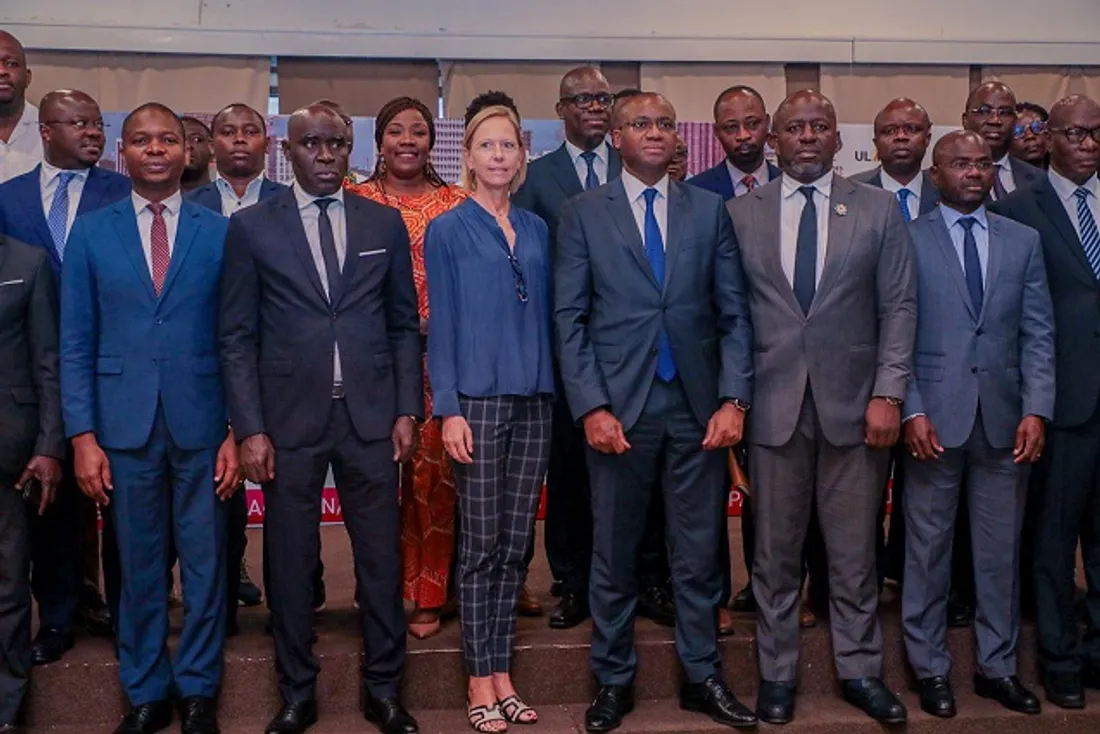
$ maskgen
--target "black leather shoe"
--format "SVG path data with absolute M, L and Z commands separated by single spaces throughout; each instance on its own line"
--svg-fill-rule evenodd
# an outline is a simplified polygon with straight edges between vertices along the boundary
M 417 734 L 419 730 L 416 720 L 410 715 L 396 698 L 375 698 L 368 696 L 364 713 L 365 718 L 369 721 L 376 724 L 383 734 Z
M 872 718 L 884 724 L 901 724 L 907 721 L 907 712 L 904 705 L 884 684 L 880 678 L 869 677 L 841 681 L 844 700 L 863 711 Z
M 549 620 L 549 626 L 554 629 L 568 629 L 576 626 L 589 617 L 589 610 L 587 601 L 575 593 L 569 591 L 565 591 L 551 613 Z
M 957 713 L 956 700 L 948 678 L 941 676 L 935 676 L 918 680 L 918 689 L 921 709 L 930 715 L 941 718 L 953 718 Z
M 950 628 L 961 628 L 970 627 L 974 621 L 975 612 L 972 606 L 962 600 L 953 592 L 949 592 L 947 604 L 947 626 Z
M 82 586 L 76 614 L 78 622 L 92 636 L 108 638 L 113 637 L 114 633 L 110 611 L 96 587 L 86 584 Z
M 730 607 L 733 611 L 745 613 L 752 613 L 756 612 L 757 608 L 755 597 L 752 589 L 751 582 L 735 595 L 731 602 Z
M 630 713 L 634 707 L 633 691 L 631 687 L 623 686 L 602 686 L 596 697 L 585 713 L 585 727 L 587 732 L 609 732 L 617 728 L 622 724 L 624 716 Z
M 169 701 L 158 701 L 134 707 L 129 711 L 115 730 L 114 734 L 153 734 L 166 728 L 172 723 L 172 709 Z
M 180 700 L 178 706 L 181 723 L 181 734 L 220 734 L 220 729 L 218 725 L 216 716 L 217 710 L 217 704 L 213 698 L 203 697 L 185 697 Z
M 1074 673 L 1048 673 L 1043 675 L 1043 685 L 1049 702 L 1059 707 L 1067 709 L 1080 709 L 1085 707 L 1085 697 L 1081 676 Z
M 680 695 L 680 705 L 682 709 L 707 714 L 714 722 L 735 728 L 754 728 L 758 725 L 757 716 L 737 699 L 725 683 L 714 676 L 710 676 L 704 682 L 697 684 L 688 683 L 683 686 Z
M 1040 702 L 1034 694 L 1022 685 L 1016 676 L 1010 676 L 998 678 L 988 678 L 976 673 L 974 679 L 975 692 L 978 696 L 994 700 L 1011 711 L 1028 714 L 1039 714 L 1041 710 Z
M 265 734 L 301 734 L 317 722 L 317 708 L 315 700 L 311 699 L 300 703 L 286 704 L 265 729 Z
M 33 642 L 31 656 L 33 665 L 43 665 L 59 661 L 67 651 L 73 647 L 74 639 L 71 630 L 55 627 L 45 627 L 40 629 Z
M 787 724 L 794 719 L 796 686 L 794 682 L 779 682 L 760 680 L 756 711 L 759 720 L 772 724 Z
M 656 585 L 647 589 L 639 596 L 636 611 L 637 616 L 648 618 L 660 625 L 668 627 L 675 627 L 675 608 L 672 597 L 668 590 L 661 586 Z
M 553 580 L 550 586 L 549 592 L 551 596 L 557 598 L 562 595 L 564 586 L 562 581 L 558 580 Z
M 23 727 L 13 724 L 0 724 L 0 734 L 24 734 L 25 730 Z

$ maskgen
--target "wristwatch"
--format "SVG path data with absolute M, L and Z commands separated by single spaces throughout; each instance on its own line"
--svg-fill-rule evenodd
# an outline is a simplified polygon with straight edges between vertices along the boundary
M 738 398 L 736 398 L 725 401 L 743 413 L 747 413 L 751 407 L 751 404 Z
M 896 397 L 886 396 L 879 396 L 883 399 L 890 405 L 894 407 L 901 407 L 904 401 Z

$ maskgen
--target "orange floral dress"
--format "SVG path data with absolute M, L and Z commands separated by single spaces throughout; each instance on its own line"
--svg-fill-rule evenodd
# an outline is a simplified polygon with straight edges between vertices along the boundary
M 448 599 L 448 590 L 455 550 L 456 489 L 452 467 L 443 447 L 440 421 L 432 418 L 432 394 L 427 379 L 426 356 L 422 354 L 425 364 L 425 420 L 420 426 L 420 441 L 417 454 L 403 466 L 401 481 L 401 539 L 403 563 L 403 596 L 420 608 L 431 609 L 442 607 Z M 428 320 L 429 312 L 424 253 L 424 237 L 429 221 L 459 204 L 469 194 L 456 186 L 443 186 L 423 195 L 411 196 L 387 194 L 376 180 L 363 183 L 347 186 L 348 191 L 399 210 L 407 227 L 410 239 L 413 274 L 417 293 L 420 319 Z

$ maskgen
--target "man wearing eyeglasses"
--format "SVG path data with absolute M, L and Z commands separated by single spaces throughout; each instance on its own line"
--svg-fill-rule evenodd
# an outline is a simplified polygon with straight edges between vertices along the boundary
M 607 80 L 597 68 L 579 67 L 566 73 L 561 80 L 556 110 L 564 125 L 565 141 L 558 149 L 530 163 L 525 183 L 513 198 L 513 203 L 540 216 L 548 225 L 552 251 L 556 246 L 560 211 L 564 201 L 584 191 L 597 188 L 619 177 L 622 165 L 618 152 L 607 142 L 613 98 Z M 551 455 L 546 484 L 545 549 L 560 598 L 549 619 L 551 628 L 564 629 L 578 625 L 589 616 L 588 601 L 589 573 L 592 551 L 591 506 L 588 471 L 585 464 L 583 434 L 571 418 L 561 390 L 553 412 Z M 528 602 L 525 606 L 532 612 L 538 612 L 538 607 Z
M 67 237 L 76 218 L 126 198 L 130 193 L 130 179 L 96 165 L 103 153 L 105 139 L 101 112 L 95 100 L 82 91 L 62 90 L 47 93 L 41 100 L 39 131 L 44 157 L 40 165 L 0 186 L 0 233 L 43 249 L 53 270 L 60 275 Z M 32 521 L 32 588 L 38 605 L 40 625 L 33 644 L 32 658 L 35 665 L 56 662 L 73 646 L 73 625 L 81 594 L 81 541 L 83 522 L 90 513 L 90 501 L 77 489 L 70 456 L 65 463 L 62 481 L 53 507 Z M 113 585 L 117 575 L 109 568 L 106 577 L 111 583 L 109 597 L 116 602 Z M 114 553 L 107 551 L 104 561 L 108 565 L 113 564 Z M 103 623 L 95 631 L 101 634 L 109 631 Z M 110 545 L 112 534 L 108 527 L 105 541 Z
M 1021 102 L 1017 104 L 1017 121 L 1013 129 L 1013 139 L 1010 148 L 1011 154 L 1041 169 L 1047 169 L 1049 165 L 1049 137 L 1044 135 L 1050 113 L 1042 106 L 1032 102 Z
M 1100 160 L 1100 103 L 1076 94 L 1060 101 L 1052 108 L 1046 132 L 1051 141 L 1051 167 L 1040 180 L 994 205 L 993 209 L 1039 231 L 1054 308 L 1056 354 L 1056 397 L 1046 450 L 1040 467 L 1042 490 L 1036 493 L 1038 518 L 1034 543 L 1034 575 L 1038 634 L 1044 686 L 1048 700 L 1065 709 L 1085 706 L 1083 687 L 1100 688 L 1100 590 L 1093 585 L 1100 576 L 1100 506 L 1100 369 L 1100 234 L 1100 186 L 1096 173 Z M 1089 587 L 1086 600 L 1087 632 L 1080 637 L 1075 609 L 1075 556 L 1079 539 Z
M 991 201 L 999 201 L 1018 188 L 1025 188 L 1043 177 L 1041 170 L 1010 154 L 1010 149 L 1017 119 L 1016 98 L 1012 90 L 1003 82 L 989 81 L 974 89 L 968 98 L 962 120 L 963 127 L 980 135 L 989 145 L 996 169 L 990 194 Z
M 936 144 L 931 174 L 940 192 L 940 206 L 910 224 L 917 275 L 918 310 L 914 376 L 909 382 L 903 408 L 907 494 L 904 504 L 906 542 L 903 622 L 908 659 L 917 676 L 921 708 L 935 717 L 950 718 L 957 713 L 950 678 L 952 662 L 947 645 L 946 609 L 952 576 L 952 544 L 961 494 L 968 495 L 977 612 L 975 692 L 1016 712 L 1039 714 L 1040 702 L 1017 678 L 1019 539 L 1031 465 L 1042 455 L 1046 422 L 1054 411 L 1054 321 L 1039 238 L 1035 230 L 990 212 L 984 206 L 995 170 L 987 144 L 975 132 L 957 131 L 945 136 Z
M 11 33 L 0 30 L 0 184 L 31 169 L 42 159 L 43 153 L 37 130 L 39 111 L 35 106 L 26 101 L 25 94 L 31 80 L 31 71 L 27 65 L 24 47 Z

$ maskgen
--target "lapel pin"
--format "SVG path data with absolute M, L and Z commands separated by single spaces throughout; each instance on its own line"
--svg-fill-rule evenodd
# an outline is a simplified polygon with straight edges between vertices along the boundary
M 848 210 L 846 205 L 841 203 L 842 204 L 837 204 L 834 208 L 835 213 L 839 216 L 845 216 Z

